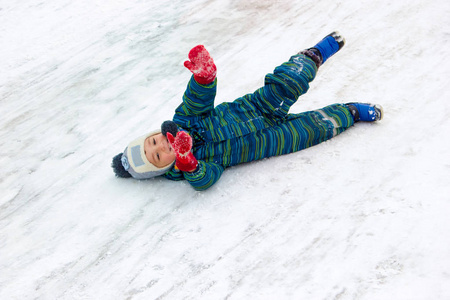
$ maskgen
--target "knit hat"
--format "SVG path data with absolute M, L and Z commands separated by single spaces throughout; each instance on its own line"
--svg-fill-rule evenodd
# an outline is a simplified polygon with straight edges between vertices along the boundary
M 173 166 L 175 162 L 171 162 L 169 165 L 159 168 L 149 162 L 145 155 L 144 146 L 145 140 L 150 136 L 161 133 L 161 130 L 156 130 L 134 140 L 125 148 L 124 152 L 117 155 L 113 158 L 112 166 L 117 177 L 132 177 L 136 179 L 149 179 L 163 174 L 170 170 Z

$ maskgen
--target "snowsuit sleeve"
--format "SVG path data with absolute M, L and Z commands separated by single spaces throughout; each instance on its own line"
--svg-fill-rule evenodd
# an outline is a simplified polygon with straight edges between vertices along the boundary
M 202 85 L 196 82 L 192 76 L 189 82 L 185 92 L 183 96 L 183 101 L 177 109 L 176 108 L 175 114 L 173 119 L 175 123 L 184 128 L 189 129 L 188 125 L 189 121 L 194 121 L 195 118 L 209 113 L 214 109 L 214 100 L 216 95 L 217 83 L 217 78 L 211 83 L 207 85 Z
M 213 163 L 207 163 L 203 161 L 198 161 L 198 167 L 196 171 L 190 173 L 186 172 L 177 171 L 170 171 L 163 176 L 171 180 L 179 181 L 184 179 L 188 181 L 195 190 L 200 191 L 206 190 L 219 180 L 225 168 L 221 165 Z
M 192 124 L 196 123 L 201 119 L 210 114 L 214 108 L 214 100 L 216 95 L 217 83 L 217 78 L 211 83 L 206 85 L 202 85 L 196 82 L 192 76 L 189 82 L 183 97 L 183 101 L 176 110 L 173 120 L 178 126 L 188 131 L 192 128 Z M 179 180 L 186 179 L 194 189 L 199 191 L 206 190 L 219 180 L 225 168 L 219 164 L 206 162 L 202 160 L 198 160 L 198 167 L 196 171 L 190 173 L 188 172 L 173 172 L 167 173 L 165 177 L 172 180 Z
M 203 161 L 198 161 L 199 165 L 197 170 L 191 173 L 185 172 L 184 177 L 191 185 L 195 190 L 200 191 L 206 190 L 219 180 L 225 168 L 221 165 L 213 163 L 207 163 Z

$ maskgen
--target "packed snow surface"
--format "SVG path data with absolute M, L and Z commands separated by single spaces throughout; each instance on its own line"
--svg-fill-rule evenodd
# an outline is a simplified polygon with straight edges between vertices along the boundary
M 450 299 L 450 2 L 433 0 L 317 1 L 226 0 L 222 1 L 62 0 L 38 1 L 0 1 L 0 166 L 0 299 Z M 333 30 L 340 30 L 348 44 L 321 67 L 308 93 L 302 96 L 290 111 L 298 112 L 319 108 L 337 102 L 367 102 L 383 104 L 386 117 L 379 123 L 360 123 L 330 141 L 300 152 L 227 169 L 218 183 L 205 192 L 195 192 L 187 182 L 173 182 L 162 178 L 146 181 L 115 178 L 110 167 L 111 158 L 122 151 L 130 141 L 172 117 L 192 73 L 182 66 L 191 47 L 203 43 L 217 62 L 219 87 L 216 102 L 231 101 L 262 86 L 265 75 L 298 51 L 311 46 Z

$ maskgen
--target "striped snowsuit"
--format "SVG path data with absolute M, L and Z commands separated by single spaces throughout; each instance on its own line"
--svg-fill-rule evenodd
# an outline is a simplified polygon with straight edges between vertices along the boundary
M 163 176 L 173 180 L 186 179 L 197 190 L 205 190 L 217 182 L 226 167 L 273 156 L 291 153 L 307 148 L 327 140 L 349 128 L 354 123 L 351 113 L 344 104 L 334 104 L 318 110 L 294 114 L 288 114 L 289 109 L 297 100 L 299 96 L 307 92 L 310 82 L 314 79 L 317 69 L 313 61 L 302 53 L 291 57 L 289 61 L 275 68 L 274 72 L 266 75 L 264 86 L 253 93 L 239 98 L 232 102 L 223 103 L 214 108 L 214 100 L 216 93 L 217 80 L 208 85 L 200 85 L 192 77 L 188 84 L 182 103 L 176 110 L 173 120 L 179 127 L 189 132 L 194 141 L 193 152 L 199 163 L 198 169 L 192 173 L 182 172 L 172 169 Z

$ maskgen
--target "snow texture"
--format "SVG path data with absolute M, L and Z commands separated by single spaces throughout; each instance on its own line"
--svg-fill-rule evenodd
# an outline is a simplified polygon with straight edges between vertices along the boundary
M 222 1 L 57 0 L 41 1 L 1 1 L 0 6 L 0 116 L 0 299 L 409 299 L 450 299 L 450 111 L 449 98 L 450 2 L 433 0 L 313 1 L 226 0 Z M 308 93 L 290 111 L 306 111 L 337 102 L 369 102 L 383 104 L 386 118 L 378 123 L 360 123 L 330 141 L 298 153 L 229 168 L 217 184 L 205 192 L 195 192 L 187 182 L 174 182 L 163 179 L 144 181 L 115 178 L 110 165 L 113 156 L 123 151 L 128 142 L 171 118 L 192 73 L 182 66 L 190 49 L 199 43 L 207 46 L 218 68 L 218 95 L 215 102 L 231 101 L 262 86 L 264 75 L 297 52 L 312 45 L 336 29 L 346 37 L 347 45 L 322 66 Z

